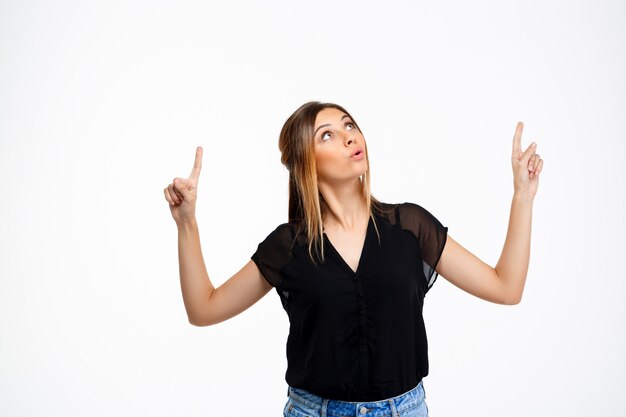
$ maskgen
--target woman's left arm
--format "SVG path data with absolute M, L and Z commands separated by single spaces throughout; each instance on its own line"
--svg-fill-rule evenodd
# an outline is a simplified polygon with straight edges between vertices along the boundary
M 539 175 L 543 166 L 543 161 L 536 152 L 536 143 L 531 144 L 524 153 L 521 149 L 521 138 L 523 123 L 519 121 L 513 138 L 512 163 L 514 182 L 514 193 L 506 238 L 500 258 L 495 268 L 488 265 L 463 247 L 449 236 L 436 269 L 439 274 L 456 286 L 469 293 L 491 302 L 510 305 L 517 304 L 521 301 L 529 264 L 532 215 L 532 208 L 538 185 Z

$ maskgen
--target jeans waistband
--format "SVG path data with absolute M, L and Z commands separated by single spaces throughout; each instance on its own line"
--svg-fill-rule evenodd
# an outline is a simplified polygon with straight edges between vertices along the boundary
M 299 403 L 306 408 L 318 411 L 320 417 L 335 416 L 345 416 L 354 415 L 368 417 L 372 417 L 378 415 L 396 415 L 401 412 L 408 409 L 419 406 L 425 400 L 425 392 L 422 380 L 414 388 L 404 393 L 394 397 L 378 401 L 362 402 L 354 402 L 335 400 L 323 398 L 303 389 L 288 387 L 288 395 L 294 403 Z

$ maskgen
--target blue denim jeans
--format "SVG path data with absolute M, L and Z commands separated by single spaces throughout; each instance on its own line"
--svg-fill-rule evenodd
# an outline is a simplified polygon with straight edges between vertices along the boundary
M 425 400 L 425 392 L 422 380 L 416 387 L 405 393 L 395 397 L 373 402 L 347 402 L 322 398 L 308 391 L 288 386 L 288 400 L 283 412 L 284 417 L 428 417 L 428 407 Z

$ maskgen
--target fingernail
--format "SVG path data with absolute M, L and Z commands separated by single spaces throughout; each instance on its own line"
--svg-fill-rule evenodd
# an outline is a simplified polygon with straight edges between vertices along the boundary
M 534 141 L 531 145 L 532 147 L 536 147 L 536 143 Z

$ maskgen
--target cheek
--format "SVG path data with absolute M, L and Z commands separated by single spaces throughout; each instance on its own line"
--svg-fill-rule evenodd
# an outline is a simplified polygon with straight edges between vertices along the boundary
M 328 167 L 333 166 L 336 162 L 336 155 L 335 155 L 327 150 L 321 150 L 316 153 L 316 162 L 318 170 L 324 171 Z

